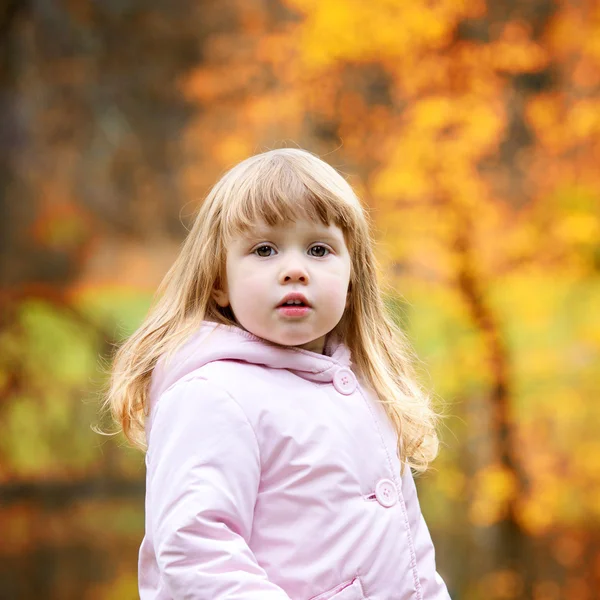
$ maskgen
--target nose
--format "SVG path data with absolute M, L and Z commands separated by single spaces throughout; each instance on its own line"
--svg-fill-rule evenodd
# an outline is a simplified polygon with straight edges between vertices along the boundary
M 300 259 L 296 257 L 287 260 L 280 273 L 280 283 L 288 283 L 299 282 L 305 284 L 309 283 L 309 276 L 306 267 Z

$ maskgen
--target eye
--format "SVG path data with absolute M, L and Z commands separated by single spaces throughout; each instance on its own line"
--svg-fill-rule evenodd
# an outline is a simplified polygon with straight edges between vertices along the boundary
M 275 249 L 270 246 L 266 245 L 262 245 L 253 250 L 253 253 L 257 254 L 257 256 L 262 257 L 268 257 L 273 255 L 269 252 Z
M 329 249 L 322 245 L 315 245 L 310 248 L 309 251 L 310 252 L 312 256 L 319 257 L 324 257 L 330 252 Z M 316 250 L 316 253 L 312 251 Z

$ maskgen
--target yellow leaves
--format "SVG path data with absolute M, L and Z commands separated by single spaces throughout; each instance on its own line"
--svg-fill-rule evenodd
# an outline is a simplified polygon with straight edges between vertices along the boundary
M 423 152 L 416 143 L 405 149 L 400 143 L 394 152 L 394 160 L 374 177 L 373 190 L 376 195 L 388 202 L 393 202 L 399 200 L 405 201 L 413 199 L 421 199 L 431 192 L 432 183 L 424 170 L 418 168 L 421 159 L 418 155 Z
M 587 440 L 579 443 L 576 455 L 573 462 L 573 470 L 576 479 L 582 481 L 594 481 L 600 472 L 600 441 L 596 440 Z M 600 480 L 596 489 L 596 493 L 600 493 Z M 600 513 L 600 503 L 596 503 L 598 510 Z
M 526 495 L 522 493 L 517 505 L 519 522 L 532 535 L 541 535 L 560 525 L 574 525 L 586 519 L 597 519 L 600 511 L 600 444 L 597 440 L 597 426 L 600 410 L 594 400 L 598 395 L 598 344 L 593 340 L 600 328 L 596 307 L 599 301 L 598 286 L 590 283 L 578 285 L 566 276 L 553 273 L 532 273 L 498 281 L 494 303 L 502 321 L 506 323 L 513 365 L 513 394 L 512 412 L 518 437 L 517 444 L 521 466 L 526 472 L 529 485 Z M 580 342 L 588 338 L 590 351 Z
M 421 130 L 425 133 L 434 132 L 445 126 L 453 120 L 455 105 L 456 103 L 449 97 L 439 96 L 437 97 L 429 97 L 415 103 L 412 110 L 412 115 L 408 117 L 415 129 Z
M 504 115 L 499 105 L 471 96 L 452 97 L 439 95 L 425 97 L 412 103 L 398 125 L 398 138 L 391 143 L 395 143 L 386 169 L 378 175 L 386 178 L 386 187 L 391 188 L 389 175 L 394 174 L 399 177 L 405 171 L 410 171 L 415 179 L 420 178 L 426 180 L 431 191 L 444 187 L 445 182 L 452 182 L 451 189 L 456 185 L 460 186 L 460 178 L 467 185 L 474 177 L 474 160 L 482 156 L 497 144 L 504 126 Z M 384 191 L 376 187 L 378 194 Z M 436 179 L 430 178 L 435 173 Z
M 480 183 L 474 171 L 475 161 L 496 145 L 504 125 L 503 113 L 495 106 L 487 102 L 478 102 L 473 98 L 456 98 L 438 96 L 424 98 L 414 103 L 397 126 L 398 137 L 390 140 L 389 157 L 384 167 L 377 173 L 373 182 L 373 190 L 377 195 L 390 200 L 394 198 L 405 199 L 426 200 L 430 197 L 442 197 L 468 205 L 481 205 L 483 190 L 479 189 Z
M 545 454 L 546 461 L 553 466 L 553 469 L 542 469 L 536 472 L 533 466 L 529 464 L 529 460 L 524 461 L 528 466 L 532 481 L 531 488 L 527 496 L 522 496 L 517 504 L 519 522 L 524 529 L 532 535 L 540 536 L 554 526 L 561 518 L 561 507 L 565 492 L 563 485 L 564 481 L 558 477 L 558 461 L 555 455 Z M 544 450 L 529 445 L 529 451 L 535 454 L 540 453 L 544 456 Z
M 138 580 L 137 573 L 126 565 L 122 563 L 117 568 L 117 572 L 110 581 L 106 582 L 96 583 L 88 593 L 86 600 L 106 600 L 112 598 L 134 598 L 139 595 Z
M 600 218 L 596 215 L 585 213 L 578 213 L 574 213 L 565 215 L 562 220 L 555 224 L 554 232 L 558 239 L 567 243 L 596 243 L 600 238 Z
M 507 503 L 514 497 L 518 490 L 517 483 L 512 472 L 499 465 L 493 465 L 479 471 L 475 476 L 473 484 L 473 497 L 469 512 L 469 517 L 472 523 L 479 526 L 489 526 L 503 519 L 506 515 Z
M 384 226 L 384 239 L 393 261 L 410 261 L 415 273 L 421 275 L 424 279 L 445 280 L 452 277 L 453 270 L 452 255 L 447 251 L 454 237 L 455 223 L 443 210 L 432 210 L 423 203 L 417 203 L 402 210 L 386 215 Z
M 325 0 L 318 2 L 311 0 L 287 0 L 287 4 L 305 15 L 305 20 L 301 28 L 300 44 L 304 63 L 308 69 L 321 69 L 329 67 L 337 61 L 364 61 L 397 59 L 419 47 L 439 47 L 446 41 L 460 18 L 477 15 L 482 9 L 482 3 L 478 1 L 453 2 L 446 0 L 434 2 L 419 1 L 401 3 L 391 0 L 377 0 L 367 3 L 357 0 Z
M 577 527 L 586 521 L 600 519 L 600 442 L 596 432 L 600 411 L 594 399 L 598 397 L 598 358 L 600 323 L 597 310 L 600 288 L 590 283 L 578 286 L 565 275 L 540 271 L 513 275 L 497 282 L 493 299 L 494 308 L 508 335 L 507 341 L 511 352 L 513 378 L 511 412 L 518 437 L 516 441 L 519 459 L 528 481 L 527 490 L 519 489 L 513 478 L 500 467 L 492 466 L 463 481 L 454 479 L 453 467 L 445 471 L 445 464 L 435 465 L 435 488 L 451 501 L 471 495 L 473 502 L 467 515 L 475 525 L 485 527 L 497 523 L 505 513 L 507 501 L 514 498 L 518 522 L 530 536 L 541 537 L 561 527 Z M 489 386 L 490 381 L 480 382 L 486 366 L 474 364 L 486 350 L 477 345 L 479 338 L 470 333 L 468 320 L 462 314 L 456 298 L 448 289 L 403 281 L 402 287 L 413 307 L 410 317 L 410 330 L 419 354 L 426 361 L 428 377 L 436 386 L 436 392 L 446 399 L 474 397 L 473 404 L 484 401 L 474 391 Z M 481 404 L 464 414 L 469 405 L 457 401 L 451 412 L 467 419 L 468 430 L 484 436 L 490 421 L 477 415 L 488 414 Z M 593 354 L 582 363 L 579 355 L 571 357 L 581 339 L 587 339 Z M 452 429 L 465 440 L 453 422 Z
M 548 62 L 548 57 L 545 51 L 541 46 L 530 39 L 530 31 L 526 24 L 521 22 L 508 22 L 504 28 L 498 40 L 490 44 L 485 51 L 489 53 L 490 64 L 497 70 L 513 73 L 537 71 L 546 66 Z
M 456 501 L 462 499 L 464 495 L 467 483 L 465 474 L 457 469 L 448 467 L 439 470 L 436 477 L 437 486 L 441 492 L 445 494 L 448 499 Z

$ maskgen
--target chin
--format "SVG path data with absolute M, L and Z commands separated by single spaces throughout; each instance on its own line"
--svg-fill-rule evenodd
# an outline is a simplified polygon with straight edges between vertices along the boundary
M 266 335 L 260 336 L 274 343 L 284 346 L 297 346 L 307 344 L 321 336 L 305 335 L 279 335 L 279 336 L 266 333 Z
M 287 346 L 289 347 L 294 346 L 298 346 L 306 344 L 313 340 L 310 338 L 303 338 L 305 337 L 300 338 L 280 337 L 281 338 L 268 337 L 269 341 L 273 342 L 282 346 Z

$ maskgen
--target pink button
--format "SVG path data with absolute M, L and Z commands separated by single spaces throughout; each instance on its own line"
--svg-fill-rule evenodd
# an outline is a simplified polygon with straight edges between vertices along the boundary
M 390 479 L 382 479 L 376 484 L 375 493 L 376 497 L 379 503 L 386 508 L 395 505 L 398 500 L 398 496 L 395 485 Z
M 357 386 L 356 378 L 350 369 L 343 367 L 334 373 L 333 384 L 337 391 L 345 395 L 349 395 L 353 393 Z

